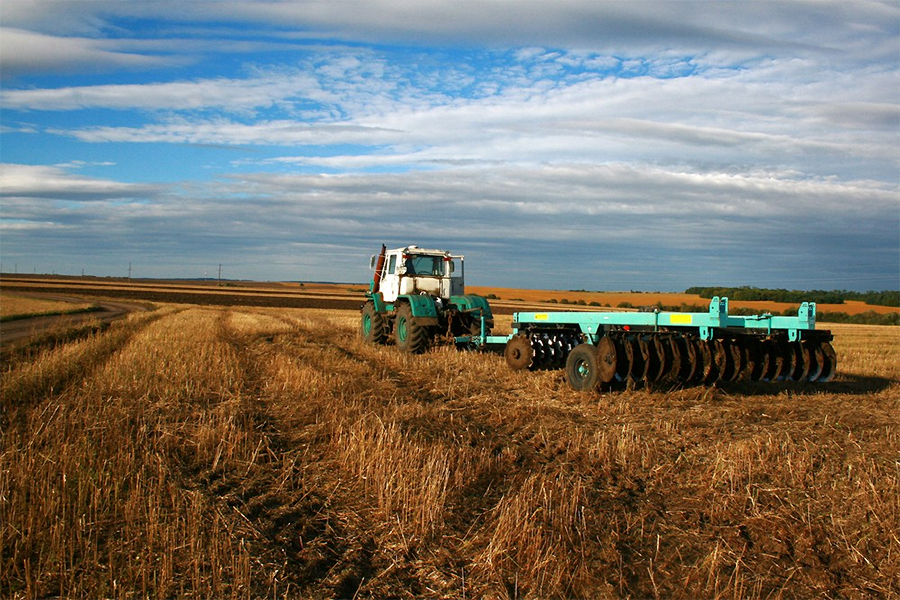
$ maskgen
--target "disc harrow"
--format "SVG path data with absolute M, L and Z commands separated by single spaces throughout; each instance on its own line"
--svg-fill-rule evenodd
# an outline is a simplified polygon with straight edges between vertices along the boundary
M 688 334 L 651 332 L 635 334 L 614 333 L 603 337 L 598 345 L 597 367 L 601 383 L 625 382 L 629 380 L 646 383 L 664 382 L 699 383 L 752 381 L 757 382 L 793 381 L 828 382 L 834 378 L 836 366 L 836 356 L 830 341 L 820 340 L 787 341 L 776 339 L 753 337 L 719 338 L 707 341 Z
M 796 317 L 768 315 L 744 316 L 728 315 L 728 298 L 712 298 L 708 313 L 626 312 L 573 312 L 515 313 L 513 325 L 514 333 L 509 336 L 484 336 L 473 341 L 482 346 L 503 344 L 507 364 L 514 369 L 566 369 L 568 382 L 576 389 L 595 389 L 601 385 L 634 384 L 709 384 L 715 382 L 829 382 L 835 377 L 837 360 L 830 331 L 815 330 L 815 303 L 802 303 Z

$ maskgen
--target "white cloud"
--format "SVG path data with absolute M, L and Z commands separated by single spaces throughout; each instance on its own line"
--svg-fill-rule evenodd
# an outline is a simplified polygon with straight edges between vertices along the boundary
M 0 163 L 0 198 L 4 199 L 4 215 L 8 218 L 9 200 L 15 198 L 41 198 L 68 201 L 80 201 L 141 198 L 158 193 L 158 186 L 126 183 L 71 174 L 66 169 L 67 165 L 48 166 Z M 84 163 L 72 165 L 78 168 L 83 167 Z
M 131 69 L 143 69 L 156 68 L 173 64 L 172 60 L 162 57 L 116 51 L 114 44 L 102 40 L 81 38 L 52 36 L 25 30 L 3 27 L 0 31 L 0 69 L 5 77 L 34 72 L 66 72 L 78 70 L 86 70 L 106 72 L 124 68 Z

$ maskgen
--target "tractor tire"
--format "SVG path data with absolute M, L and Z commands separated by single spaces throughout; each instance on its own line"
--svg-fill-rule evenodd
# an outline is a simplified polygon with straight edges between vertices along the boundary
M 373 302 L 369 301 L 364 304 L 362 309 L 360 331 L 363 338 L 368 342 L 376 344 L 385 344 L 387 340 L 387 335 L 384 316 L 376 310 Z
M 423 352 L 428 348 L 430 341 L 430 334 L 428 328 L 418 325 L 412 313 L 412 309 L 409 305 L 404 303 L 399 306 L 397 310 L 397 314 L 394 320 L 394 334 L 395 342 L 398 348 L 403 351 L 412 354 L 419 354 Z
M 569 385 L 574 389 L 580 391 L 593 391 L 597 389 L 601 382 L 600 352 L 596 346 L 586 343 L 582 343 L 575 347 L 568 355 L 566 363 L 566 374 Z

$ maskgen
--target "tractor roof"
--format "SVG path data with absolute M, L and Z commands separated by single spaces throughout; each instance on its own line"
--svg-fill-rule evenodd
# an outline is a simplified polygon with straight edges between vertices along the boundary
M 388 252 L 401 252 L 407 254 L 416 254 L 435 255 L 446 256 L 450 255 L 450 252 L 445 250 L 420 248 L 414 244 L 406 247 L 388 250 Z

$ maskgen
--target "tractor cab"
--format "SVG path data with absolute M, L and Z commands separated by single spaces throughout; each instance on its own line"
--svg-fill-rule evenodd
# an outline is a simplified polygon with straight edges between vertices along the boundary
M 446 300 L 452 296 L 464 294 L 464 281 L 463 256 L 451 254 L 442 250 L 422 249 L 414 245 L 385 251 L 383 256 L 372 256 L 371 267 L 376 271 L 375 278 L 378 282 L 378 289 L 382 294 L 384 302 L 394 302 L 399 296 L 427 294 Z

